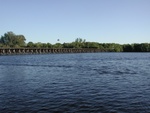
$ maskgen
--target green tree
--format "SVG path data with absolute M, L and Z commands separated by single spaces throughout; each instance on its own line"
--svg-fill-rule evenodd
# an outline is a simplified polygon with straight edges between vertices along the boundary
M 63 43 L 63 48 L 74 48 L 74 47 L 73 43 Z
M 134 50 L 134 46 L 130 44 L 124 44 L 123 47 L 123 51 L 126 52 L 133 52 Z
M 52 44 L 48 43 L 47 42 L 47 47 L 50 48 L 52 48 Z
M 27 45 L 27 47 L 32 48 L 34 47 L 34 43 L 32 42 L 28 42 Z
M 60 43 L 57 43 L 53 45 L 53 48 L 62 48 L 64 46 Z
M 34 44 L 34 47 L 38 48 L 42 48 L 43 44 L 40 42 L 38 42 Z
M 88 48 L 97 48 L 98 50 L 99 46 L 99 43 L 95 42 L 86 42 L 85 44 L 87 49 Z
M 85 45 L 86 40 L 81 38 L 77 38 L 77 40 L 76 38 L 74 42 L 72 42 L 72 44 L 74 48 L 83 48 Z
M 146 43 L 142 43 L 141 46 L 142 53 L 143 52 L 150 52 L 150 44 Z
M 0 40 L 1 44 L 2 44 L 9 47 L 17 47 L 15 46 L 20 47 L 24 47 L 25 45 L 25 40 L 26 40 L 24 36 L 22 35 L 17 35 L 12 32 L 8 32 L 3 35 L 5 36 L 1 36 Z
M 3 45 L 0 41 L 0 47 L 3 47 Z

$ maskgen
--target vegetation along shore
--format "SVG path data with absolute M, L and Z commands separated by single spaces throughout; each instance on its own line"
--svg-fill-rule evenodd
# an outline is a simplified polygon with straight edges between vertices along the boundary
M 90 42 L 88 42 L 84 39 L 78 38 L 74 41 L 69 43 L 62 43 L 64 44 L 58 43 L 52 44 L 48 42 L 49 43 L 44 43 L 40 42 L 36 43 L 30 42 L 26 43 L 26 37 L 25 39 L 24 35 L 16 35 L 15 33 L 11 32 L 7 32 L 7 33 L 0 37 L 0 48 L 2 53 L 2 50 L 6 50 L 5 52 L 13 51 L 17 51 L 17 49 L 19 49 L 25 51 L 30 51 L 31 53 L 31 49 L 32 47 L 32 51 L 37 51 L 35 52 L 39 53 L 42 51 L 50 51 L 52 54 L 55 50 L 57 52 L 61 51 L 63 54 L 63 50 L 65 52 L 73 50 L 75 50 L 71 52 L 105 52 L 103 51 L 112 52 L 150 52 L 150 43 L 140 43 L 126 44 L 108 43 Z M 15 48 L 15 50 L 11 50 L 14 48 Z

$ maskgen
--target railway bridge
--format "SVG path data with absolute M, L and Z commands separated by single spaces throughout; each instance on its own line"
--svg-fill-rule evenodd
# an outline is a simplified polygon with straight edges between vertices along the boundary
M 9 55 L 24 54 L 43 54 L 58 53 L 94 53 L 101 52 L 105 52 L 109 51 L 105 49 L 106 50 L 102 49 L 104 50 L 101 49 L 89 48 L 75 49 L 77 48 L 56 48 L 58 49 L 54 48 L 0 48 L 0 55 Z

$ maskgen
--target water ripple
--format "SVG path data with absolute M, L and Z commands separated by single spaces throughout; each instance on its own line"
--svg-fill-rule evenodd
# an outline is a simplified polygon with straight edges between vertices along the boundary
M 46 55 L 31 55 L 22 56 L 1 56 L 0 59 L 0 113 L 28 113 L 32 112 L 45 113 L 149 113 L 150 111 L 150 81 L 149 83 L 150 78 L 149 63 L 150 54 L 140 53 L 100 53 L 98 54 L 68 54 Z
M 52 67 L 65 68 L 71 68 L 73 66 L 61 65 L 50 65 L 36 64 L 0 64 L 2 66 L 22 66 L 27 67 L 25 66 L 34 67 Z

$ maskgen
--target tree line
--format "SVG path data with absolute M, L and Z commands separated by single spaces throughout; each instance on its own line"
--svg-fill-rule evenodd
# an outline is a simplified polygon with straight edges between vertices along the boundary
M 0 48 L 92 48 L 105 50 L 106 49 L 113 52 L 150 52 L 150 43 L 143 43 L 125 44 L 109 43 L 104 43 L 92 42 L 88 42 L 84 39 L 80 38 L 74 39 L 76 40 L 70 43 L 62 43 L 64 44 L 58 43 L 53 44 L 49 43 L 42 43 L 40 42 L 36 43 L 30 42 L 26 43 L 26 38 L 22 35 L 16 35 L 15 33 L 11 32 L 7 32 L 7 33 L 0 37 Z

